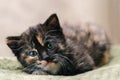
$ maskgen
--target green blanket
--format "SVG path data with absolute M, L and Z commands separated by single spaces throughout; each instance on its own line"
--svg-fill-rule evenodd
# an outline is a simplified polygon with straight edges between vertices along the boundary
M 5 58 L 1 57 L 0 60 L 0 80 L 120 80 L 120 46 L 113 46 L 111 50 L 111 59 L 110 63 L 107 64 L 101 67 L 91 71 L 81 74 L 80 74 L 73 76 L 59 76 L 43 75 L 35 75 L 27 74 L 22 71 L 22 67 L 21 66 L 17 61 L 15 57 L 5 57 L 7 58 L 3 57 Z

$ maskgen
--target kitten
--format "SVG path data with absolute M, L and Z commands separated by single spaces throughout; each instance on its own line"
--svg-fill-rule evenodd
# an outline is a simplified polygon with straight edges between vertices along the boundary
M 25 73 L 26 72 L 32 74 L 49 75 L 47 74 L 54 75 L 73 75 L 81 73 L 95 69 L 95 67 L 105 64 L 109 61 L 109 54 L 110 44 L 105 32 L 102 30 L 101 30 L 95 26 L 90 24 L 83 24 L 79 26 L 81 27 L 76 27 L 76 28 L 66 24 L 63 26 L 63 30 L 62 27 L 60 25 L 58 18 L 56 14 L 52 14 L 43 24 L 39 24 L 35 26 L 31 27 L 26 31 L 24 32 L 19 36 L 13 36 L 7 37 L 7 44 L 15 55 L 20 63 L 23 65 Z

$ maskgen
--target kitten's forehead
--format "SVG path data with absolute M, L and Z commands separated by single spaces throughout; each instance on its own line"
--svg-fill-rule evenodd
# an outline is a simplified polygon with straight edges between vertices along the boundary
M 43 25 L 39 25 L 38 27 L 37 25 L 36 32 L 36 36 L 35 36 L 38 42 L 43 46 L 44 45 L 44 41 L 47 40 L 55 39 L 56 38 L 60 39 L 62 37 L 64 40 L 64 35 L 62 31 L 62 30 L 57 29 L 59 30 L 56 29 L 48 28 Z

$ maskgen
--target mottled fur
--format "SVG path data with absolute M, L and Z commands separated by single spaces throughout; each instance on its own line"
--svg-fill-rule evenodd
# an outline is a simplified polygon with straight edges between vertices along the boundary
M 91 70 L 100 65 L 106 64 L 109 60 L 109 53 L 110 45 L 109 41 L 105 32 L 97 27 L 96 26 L 96 25 L 85 23 L 79 23 L 81 24 L 77 26 L 73 26 L 66 24 L 64 24 L 61 29 L 61 27 L 58 18 L 56 14 L 52 14 L 43 24 L 39 24 L 30 28 L 19 36 L 9 37 L 7 37 L 7 44 L 11 49 L 16 56 L 17 58 L 23 66 L 25 71 L 28 73 L 46 75 L 50 74 L 57 75 L 73 75 L 85 72 Z
M 110 46 L 110 42 L 107 35 L 106 35 L 105 31 L 95 24 L 87 23 L 81 22 L 83 23 L 78 24 L 80 25 L 74 26 L 66 24 L 63 25 L 63 31 L 66 37 L 66 39 L 74 41 L 74 43 L 78 44 L 81 43 L 87 48 L 88 51 L 89 49 L 89 53 L 88 54 L 92 57 L 94 61 L 96 66 L 103 64 L 106 64 L 109 60 L 109 54 Z

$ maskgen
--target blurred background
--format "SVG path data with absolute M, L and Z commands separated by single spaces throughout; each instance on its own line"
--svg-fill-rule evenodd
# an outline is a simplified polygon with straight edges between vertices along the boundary
M 37 24 L 40 22 L 42 23 L 43 22 L 53 13 L 57 13 L 58 16 L 60 20 L 61 25 L 62 24 L 65 22 L 67 22 L 73 24 L 79 24 L 80 21 L 91 22 L 97 24 L 101 26 L 102 29 L 103 27 L 108 34 L 113 44 L 119 44 L 120 42 L 120 20 L 120 0 L 0 0 L 0 56 L 13 56 L 11 50 L 7 47 L 5 43 L 5 39 L 7 36 L 14 35 L 19 35 L 29 27 Z

